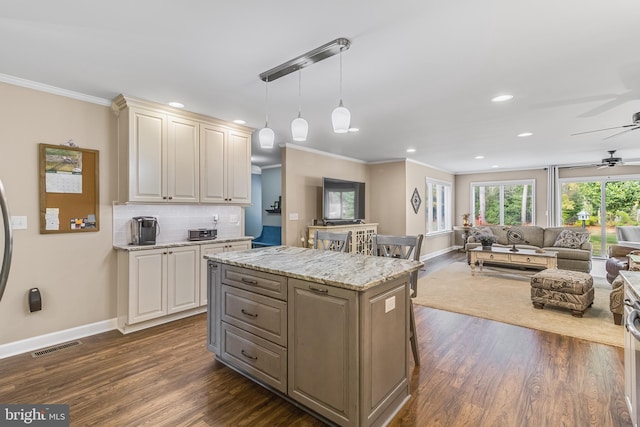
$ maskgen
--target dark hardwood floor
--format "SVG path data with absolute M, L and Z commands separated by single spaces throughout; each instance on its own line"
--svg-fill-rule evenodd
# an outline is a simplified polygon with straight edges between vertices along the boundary
M 623 349 L 415 305 L 415 310 L 422 364 L 411 372 L 411 398 L 389 426 L 489 426 L 494 427 L 631 426 L 624 399 Z M 125 336 L 115 331 L 84 338 L 81 345 L 34 359 L 28 354 L 0 360 L 0 403 L 69 403 L 71 426 L 322 426 L 319 421 L 219 363 L 206 348 L 206 315 L 199 315 Z M 463 259 L 464 254 L 452 253 L 428 261 L 425 274 L 455 260 Z

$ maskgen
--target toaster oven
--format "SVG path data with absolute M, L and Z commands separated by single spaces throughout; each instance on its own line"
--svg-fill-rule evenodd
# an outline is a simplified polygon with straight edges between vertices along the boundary
M 188 241 L 213 240 L 217 237 L 217 229 L 208 229 L 202 228 L 200 229 L 194 229 L 188 230 Z

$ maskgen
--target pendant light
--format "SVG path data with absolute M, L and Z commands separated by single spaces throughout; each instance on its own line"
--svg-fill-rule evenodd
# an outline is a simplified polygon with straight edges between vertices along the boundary
M 301 70 L 298 70 L 299 78 L 299 92 L 298 96 L 299 100 L 298 116 L 292 121 L 291 126 L 292 137 L 294 141 L 306 141 L 308 132 L 308 124 L 306 120 L 301 117 Z
M 343 106 L 342 95 L 342 52 L 343 48 L 340 48 L 340 99 L 339 106 L 333 110 L 332 115 L 332 120 L 333 128 L 335 133 L 346 133 L 349 131 L 350 123 L 351 116 L 349 110 Z
M 265 84 L 265 127 L 259 131 L 259 140 L 261 148 L 267 149 L 271 149 L 274 145 L 275 135 L 274 131 L 268 127 L 268 79 L 266 79 Z

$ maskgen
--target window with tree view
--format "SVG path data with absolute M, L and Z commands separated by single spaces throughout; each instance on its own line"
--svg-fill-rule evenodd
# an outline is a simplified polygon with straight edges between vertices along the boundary
M 498 182 L 472 183 L 473 213 L 474 225 L 530 225 L 534 223 L 534 204 L 535 200 L 534 193 L 535 186 L 533 180 L 526 181 Z

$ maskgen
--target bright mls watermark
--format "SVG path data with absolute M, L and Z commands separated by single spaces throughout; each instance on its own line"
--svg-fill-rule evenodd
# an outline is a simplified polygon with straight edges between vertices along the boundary
M 0 426 L 27 426 L 50 427 L 69 427 L 69 405 L 59 404 L 44 405 L 38 404 L 0 404 Z

